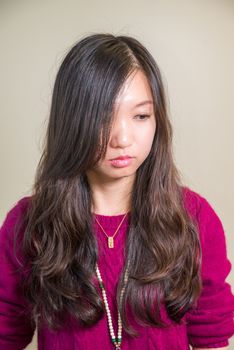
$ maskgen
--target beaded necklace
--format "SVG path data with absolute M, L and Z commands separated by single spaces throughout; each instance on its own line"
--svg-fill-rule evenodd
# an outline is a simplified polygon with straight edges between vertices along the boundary
M 121 350 L 120 346 L 122 342 L 122 323 L 119 311 L 118 312 L 118 330 L 117 339 L 114 332 L 112 320 L 108 302 L 104 285 L 100 272 L 100 271 L 97 264 L 96 265 L 96 272 L 99 283 L 99 285 L 101 289 L 104 303 L 107 315 L 108 321 L 109 330 L 112 343 L 116 346 L 116 350 Z M 122 298 L 125 287 L 128 277 L 128 268 L 127 268 L 125 273 L 124 280 L 124 286 L 121 291 L 120 304 L 121 306 L 122 302 Z

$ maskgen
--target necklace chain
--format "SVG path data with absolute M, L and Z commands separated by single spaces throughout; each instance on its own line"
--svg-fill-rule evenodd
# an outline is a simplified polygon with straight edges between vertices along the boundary
M 104 303 L 107 315 L 109 331 L 112 343 L 115 345 L 116 350 L 121 350 L 120 345 L 121 347 L 122 339 L 122 323 L 120 314 L 118 309 L 118 330 L 117 337 L 115 336 L 112 319 L 108 302 L 106 292 L 104 285 L 98 265 L 96 263 L 96 272 L 99 283 L 101 290 Z M 108 247 L 110 248 L 114 248 L 114 238 L 127 215 L 129 213 L 126 213 L 122 219 L 115 232 L 112 236 L 108 236 L 102 226 L 99 222 L 95 216 L 96 221 L 108 239 Z M 120 301 L 120 308 L 122 304 L 122 299 L 126 284 L 128 277 L 128 266 L 127 266 L 124 277 L 124 285 L 122 289 L 121 288 Z
M 121 350 L 120 346 L 122 342 L 122 323 L 119 311 L 118 309 L 118 331 L 117 338 L 116 338 L 113 327 L 112 319 L 108 302 L 104 285 L 98 265 L 96 263 L 96 272 L 101 290 L 107 315 L 108 321 L 109 330 L 111 338 L 112 343 L 116 346 L 116 350 Z M 122 304 L 122 299 L 128 277 L 128 266 L 127 268 L 124 277 L 124 285 L 121 291 L 120 302 L 120 308 Z
M 100 223 L 99 222 L 95 216 L 95 219 L 96 221 L 106 236 L 107 236 L 108 240 L 108 247 L 110 248 L 114 248 L 114 238 L 123 222 L 126 217 L 128 213 L 126 213 L 120 223 L 115 232 L 112 236 L 108 236 L 107 234 Z

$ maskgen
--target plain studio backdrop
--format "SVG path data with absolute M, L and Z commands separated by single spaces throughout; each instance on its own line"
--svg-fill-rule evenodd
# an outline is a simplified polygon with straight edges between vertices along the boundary
M 167 93 L 171 120 L 174 128 L 174 152 L 176 161 L 186 184 L 206 198 L 211 204 L 221 219 L 225 230 L 229 260 L 234 264 L 234 245 L 232 237 L 234 230 L 234 189 L 233 185 L 234 173 L 233 153 L 234 149 L 234 22 L 234 0 L 160 0 L 116 1 L 106 0 L 92 1 L 70 0 L 0 0 L 0 39 L 1 43 L 0 66 L 0 113 L 1 117 L 0 140 L 0 159 L 1 163 L 0 184 L 0 221 L 2 222 L 7 212 L 21 196 L 29 195 L 40 154 L 48 117 L 54 80 L 59 66 L 64 56 L 73 44 L 82 37 L 97 32 L 105 32 L 134 36 L 142 42 L 154 56 L 162 72 Z M 233 268 L 227 280 L 232 286 L 234 279 Z M 36 349 L 36 335 L 33 342 L 27 349 Z

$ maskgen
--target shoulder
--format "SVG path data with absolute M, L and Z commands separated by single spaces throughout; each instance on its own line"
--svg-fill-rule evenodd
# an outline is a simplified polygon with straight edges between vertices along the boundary
M 223 225 L 220 218 L 218 214 L 214 208 L 214 204 L 212 204 L 203 196 L 187 187 L 183 187 L 183 196 L 184 204 L 189 214 L 194 220 L 198 227 L 200 235 L 201 243 L 205 245 L 205 242 L 215 242 L 218 244 L 225 245 L 225 235 Z
M 3 248 L 7 249 L 11 248 L 13 243 L 14 238 L 18 233 L 19 235 L 17 238 L 20 240 L 23 238 L 24 226 L 24 220 L 26 216 L 26 213 L 29 207 L 31 198 L 30 196 L 26 196 L 21 198 L 13 204 L 9 210 L 6 214 L 0 229 L 0 246 Z
M 183 202 L 185 207 L 191 216 L 197 219 L 201 224 L 203 220 L 204 221 L 216 220 L 220 220 L 216 212 L 215 213 L 214 205 L 209 201 L 202 195 L 200 193 L 196 192 L 188 187 L 183 187 L 182 190 L 183 198 Z
M 6 213 L 1 229 L 4 228 L 11 228 L 19 221 L 23 218 L 29 206 L 31 197 L 30 196 L 26 196 L 19 199 L 19 200 L 12 204 L 12 205 L 8 212 Z

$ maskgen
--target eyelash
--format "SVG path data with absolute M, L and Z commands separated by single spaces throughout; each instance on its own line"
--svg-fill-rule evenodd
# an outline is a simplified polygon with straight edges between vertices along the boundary
M 151 115 L 147 115 L 143 114 L 142 115 L 138 115 L 135 117 L 147 117 L 143 119 L 139 119 L 141 120 L 145 120 L 151 117 L 149 116 Z

